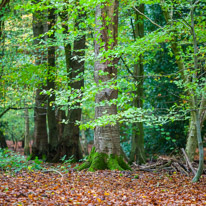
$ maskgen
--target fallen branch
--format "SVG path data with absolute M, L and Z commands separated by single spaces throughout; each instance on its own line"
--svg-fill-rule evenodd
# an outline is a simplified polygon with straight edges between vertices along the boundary
M 194 175 L 196 174 L 196 172 L 191 163 L 189 160 L 189 159 L 184 149 L 185 148 L 181 148 L 182 151 L 185 157 L 186 161 L 188 164 Z
M 61 179 L 61 183 L 63 181 L 64 175 L 58 171 L 53 169 L 51 170 L 52 169 L 48 170 L 43 170 L 42 172 L 46 173 L 49 172 L 55 172 L 59 174 L 62 178 Z

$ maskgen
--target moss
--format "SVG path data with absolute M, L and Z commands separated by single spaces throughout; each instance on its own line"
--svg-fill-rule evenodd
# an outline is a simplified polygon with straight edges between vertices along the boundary
M 123 168 L 125 170 L 131 170 L 131 168 L 129 166 L 124 160 L 122 156 L 119 156 L 118 158 L 118 162 L 121 168 Z
M 118 157 L 115 155 L 110 155 L 107 161 L 107 163 L 108 169 L 115 170 L 121 170 L 119 171 L 125 170 L 119 165 L 118 161 Z
M 80 170 L 87 169 L 88 167 L 88 171 L 95 172 L 93 171 L 100 170 L 108 169 L 113 170 L 121 170 L 119 171 L 126 170 L 131 170 L 131 168 L 124 162 L 123 158 L 116 155 L 108 155 L 104 153 L 99 153 L 95 151 L 95 147 L 93 147 L 86 161 L 86 162 L 81 165 L 76 167 L 76 169 L 80 171 Z
M 93 158 L 94 154 L 95 156 L 96 151 L 95 147 L 92 147 L 92 149 L 88 157 L 88 161 L 90 161 L 91 162 Z
M 105 162 L 106 158 L 107 160 L 107 155 L 103 153 L 101 153 L 95 152 L 97 153 L 93 154 L 92 158 L 92 162 L 91 165 L 88 170 L 90 171 L 103 170 L 107 168 L 107 166 Z
M 92 162 L 87 161 L 78 166 L 73 169 L 76 169 L 80 171 L 84 169 L 86 169 L 90 167 L 91 163 Z

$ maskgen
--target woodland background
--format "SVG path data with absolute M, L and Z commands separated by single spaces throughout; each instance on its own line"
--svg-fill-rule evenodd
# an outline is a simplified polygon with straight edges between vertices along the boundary
M 24 152 L 33 158 L 37 157 L 44 160 L 57 162 L 65 158 L 81 159 L 88 154 L 88 144 L 94 144 L 94 128 L 119 124 L 121 153 L 128 162 L 141 164 L 154 160 L 160 155 L 177 155 L 181 153 L 181 148 L 185 148 L 190 161 L 193 161 L 199 142 L 199 150 L 203 151 L 205 145 L 206 117 L 206 70 L 205 66 L 206 38 L 205 22 L 206 16 L 206 3 L 202 1 L 149 1 L 142 1 L 124 0 L 118 1 L 94 0 L 65 1 L 39 0 L 34 1 L 12 0 L 2 0 L 0 6 L 0 111 L 0 132 L 1 148 L 6 147 L 5 140 L 24 141 Z M 108 39 L 98 42 L 100 38 L 95 20 L 97 4 L 102 8 L 110 8 L 114 5 L 118 5 L 119 14 L 114 22 L 106 15 L 102 17 L 105 24 L 100 30 L 108 34 Z M 104 49 L 99 51 L 98 58 L 109 67 L 116 61 L 115 65 L 117 72 L 115 78 L 110 78 L 107 82 L 100 79 L 108 75 L 107 71 L 99 71 L 98 84 L 94 73 L 95 63 L 98 59 L 95 55 L 95 41 Z M 94 98 L 103 91 L 107 91 L 108 87 L 112 91 L 118 91 L 118 97 L 96 103 Z M 114 114 L 108 115 L 105 110 L 100 117 L 95 116 L 95 108 L 107 105 L 116 105 L 118 111 Z M 118 25 L 118 34 L 112 40 L 110 26 Z M 204 160 L 202 151 L 199 159 L 202 165 Z M 32 152 L 29 148 L 32 141 Z

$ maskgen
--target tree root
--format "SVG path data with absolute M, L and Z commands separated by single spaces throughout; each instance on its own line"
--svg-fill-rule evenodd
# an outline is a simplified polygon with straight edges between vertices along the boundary
M 88 171 L 95 172 L 93 171 L 100 170 L 108 169 L 111 170 L 121 170 L 119 171 L 127 170 L 131 170 L 131 169 L 123 159 L 121 156 L 113 155 L 108 155 L 104 153 L 100 153 L 96 152 L 94 147 L 93 147 L 87 161 L 80 165 L 75 168 L 76 169 L 80 171 L 84 169 L 88 169 Z

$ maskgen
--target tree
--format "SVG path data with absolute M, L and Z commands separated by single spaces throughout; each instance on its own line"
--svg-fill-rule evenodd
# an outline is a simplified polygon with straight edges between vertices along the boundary
M 55 69 L 56 71 L 55 65 L 56 67 L 55 58 L 55 44 L 54 46 L 55 40 L 55 34 L 54 29 L 56 21 L 55 8 L 50 8 L 49 6 L 48 10 L 48 37 L 47 42 L 52 45 L 48 47 L 48 59 L 47 80 L 47 90 L 50 91 L 50 95 L 48 95 L 47 110 L 48 127 L 49 133 L 49 150 L 48 159 L 52 159 L 53 157 L 57 152 L 58 141 L 58 137 L 57 122 L 55 112 L 55 84 Z M 54 7 L 54 5 L 49 5 L 52 7 Z
M 43 82 L 36 90 L 35 104 L 34 113 L 34 120 L 35 124 L 34 129 L 34 142 L 32 148 L 32 155 L 33 157 L 37 156 L 41 158 L 47 155 L 48 151 L 48 141 L 47 130 L 46 117 L 47 111 L 45 107 L 46 105 L 46 95 L 42 93 L 42 92 L 44 88 Z M 34 41 L 34 45 L 36 46 L 35 61 L 36 67 L 41 66 L 45 63 L 46 59 L 45 55 L 44 48 L 41 47 L 42 45 L 43 40 L 45 39 L 44 35 L 47 31 L 47 26 L 44 11 L 40 11 L 37 9 L 33 14 L 33 33 L 35 38 Z M 35 2 L 33 3 L 39 5 L 37 4 L 41 1 L 40 0 Z
M 81 24 L 84 22 L 85 12 L 82 8 L 77 10 L 78 15 L 76 17 L 74 21 L 74 30 L 78 32 L 78 35 L 76 35 L 73 44 L 73 51 L 72 49 L 71 40 L 65 42 L 64 48 L 65 48 L 66 67 L 67 69 L 68 90 L 70 90 L 72 95 L 77 96 L 72 100 L 76 103 L 70 105 L 67 112 L 66 121 L 67 122 L 64 126 L 64 129 L 62 137 L 59 142 L 58 148 L 59 148 L 57 153 L 52 161 L 57 161 L 66 155 L 67 159 L 72 156 L 76 161 L 82 159 L 82 154 L 80 142 L 80 131 L 79 126 L 75 123 L 81 120 L 81 116 L 82 110 L 80 106 L 80 101 L 82 97 L 82 90 L 84 86 L 84 76 L 83 78 L 84 70 L 84 60 L 83 60 L 85 53 L 85 45 L 86 37 L 83 30 L 81 32 Z M 66 10 L 60 14 L 62 21 L 62 25 L 64 29 L 64 34 L 69 36 L 68 19 L 68 11 Z M 69 97 L 68 102 L 72 101 Z
M 24 140 L 24 153 L 25 155 L 29 155 L 30 153 L 30 146 L 29 148 L 30 139 L 29 124 L 29 114 L 28 107 L 25 107 L 25 132 L 24 137 L 25 135 Z
M 194 3 L 191 1 L 189 8 L 190 11 L 189 16 L 192 19 L 187 19 L 188 23 L 184 18 L 180 18 L 180 22 L 182 19 L 186 25 L 187 30 L 188 26 L 193 40 L 192 39 L 193 49 L 192 47 L 193 55 L 193 59 L 191 64 L 193 68 L 192 67 L 193 72 L 187 72 L 187 65 L 183 56 L 181 48 L 181 45 L 179 45 L 178 40 L 180 34 L 175 27 L 172 27 L 174 22 L 172 8 L 170 11 L 168 8 L 166 2 L 162 0 L 161 3 L 165 18 L 168 24 L 171 25 L 172 31 L 173 33 L 171 42 L 171 46 L 176 59 L 177 64 L 181 75 L 183 85 L 188 96 L 187 100 L 188 100 L 191 110 L 190 131 L 186 149 L 190 160 L 193 160 L 196 148 L 198 142 L 199 154 L 199 165 L 198 170 L 194 178 L 193 177 L 193 182 L 198 181 L 203 171 L 204 159 L 203 148 L 203 144 L 201 134 L 201 128 L 205 119 L 205 109 L 204 109 L 206 102 L 204 88 L 204 84 L 205 83 L 201 84 L 201 78 L 202 74 L 199 78 L 197 74 L 200 70 L 198 67 L 198 49 L 196 31 L 195 33 L 194 12 L 195 8 L 198 1 Z
M 144 139 L 144 133 L 143 122 L 139 122 L 137 123 L 133 123 L 132 134 L 131 149 L 130 158 L 130 162 L 136 162 L 139 164 L 145 163 Z M 143 83 L 144 79 L 143 76 L 144 74 L 143 57 L 144 56 L 140 55 L 138 63 L 134 65 L 134 70 L 133 75 L 135 79 L 134 79 L 137 85 L 137 87 L 135 93 L 134 91 L 135 95 L 133 102 L 134 107 L 141 108 L 143 108 Z M 134 11 L 136 12 L 135 17 L 136 15 L 135 22 L 135 28 L 133 28 L 133 33 L 134 39 L 138 38 L 142 38 L 144 35 L 144 24 L 142 16 L 137 12 L 139 11 Z M 138 9 L 142 13 L 144 13 L 144 4 L 141 4 Z
M 108 59 L 101 57 L 101 53 L 109 50 L 113 50 L 117 44 L 118 26 L 118 6 L 119 2 L 116 0 L 114 0 L 109 2 L 105 2 L 96 6 L 95 25 L 95 63 L 94 78 L 97 86 L 101 83 L 107 85 L 108 82 L 114 81 L 117 77 L 117 70 L 118 58 L 113 57 L 109 57 Z M 129 168 L 120 156 L 120 143 L 119 126 L 117 122 L 113 125 L 109 124 L 102 126 L 96 125 L 94 132 L 94 147 L 91 152 L 87 162 L 80 166 L 79 169 L 87 168 L 91 171 L 108 168 L 111 169 L 118 169 L 120 170 L 129 169 Z M 100 88 L 95 98 L 96 107 L 95 108 L 95 119 L 101 118 L 105 113 L 109 115 L 117 115 L 117 107 L 116 103 L 108 103 L 117 99 L 119 90 L 115 89 L 115 84 L 110 87 Z

